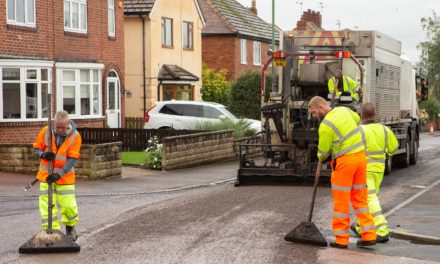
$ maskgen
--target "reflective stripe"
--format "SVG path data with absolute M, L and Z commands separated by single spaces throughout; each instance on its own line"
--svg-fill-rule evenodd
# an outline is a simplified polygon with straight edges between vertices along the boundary
M 332 159 L 335 159 L 339 157 L 348 152 L 357 148 L 365 145 L 364 142 L 360 142 L 347 148 L 343 150 L 333 154 L 332 157 Z
M 383 125 L 384 134 L 385 138 L 384 152 L 386 151 L 388 140 L 388 134 L 385 126 Z
M 378 163 L 385 164 L 385 160 L 384 159 L 380 159 L 368 158 L 367 161 L 369 163 Z
M 369 211 L 368 207 L 363 207 L 365 208 L 361 208 L 357 210 L 354 210 L 354 213 L 357 214 L 365 213 Z
M 354 184 L 353 185 L 353 189 L 362 189 L 367 188 L 367 185 L 365 184 L 360 185 Z
M 325 152 L 320 150 L 319 148 L 318 151 L 322 156 L 328 156 L 330 153 L 330 151 Z
M 54 157 L 58 160 L 67 160 L 67 157 L 60 155 L 56 154 L 56 157 Z
M 71 221 L 77 218 L 78 215 L 77 215 L 70 217 L 66 215 L 65 216 L 66 218 Z
M 368 151 L 364 153 L 367 155 L 371 155 L 369 156 L 374 155 L 378 155 L 385 154 L 385 151 L 380 150 L 378 151 Z
M 349 230 L 347 229 L 345 230 L 341 230 L 335 231 L 333 232 L 335 236 L 349 234 Z
M 373 217 L 379 216 L 383 214 L 381 210 L 379 211 L 378 211 L 372 214 Z
M 47 172 L 48 170 L 48 166 L 44 165 L 45 164 L 40 164 L 39 170 L 40 169 Z M 58 173 L 63 169 L 59 168 L 54 168 L 53 171 L 53 173 Z M 74 167 L 73 167 L 68 171 L 66 171 L 66 173 L 70 172 L 74 172 Z
M 349 218 L 350 216 L 350 214 L 339 213 L 337 212 L 333 212 L 333 216 L 335 217 L 342 218 Z
M 334 190 L 349 192 L 351 191 L 351 187 L 349 186 L 342 186 L 334 184 L 332 184 L 331 187 Z
M 376 226 L 376 230 L 377 229 L 383 226 L 387 226 L 387 224 L 385 223 L 381 223 L 383 224 L 378 224 L 380 225 Z
M 345 136 L 341 138 L 337 141 L 334 143 L 339 144 L 340 144 L 347 139 L 359 132 L 360 132 L 360 128 L 358 125 L 358 127 L 350 132 Z
M 396 148 L 389 152 L 391 153 L 388 154 L 392 155 L 396 153 L 394 152 L 397 152 L 399 146 L 398 145 L 395 147 Z
M 74 195 L 75 193 L 75 191 L 73 190 L 60 190 L 62 191 L 57 191 L 57 194 L 60 195 Z
M 334 124 L 329 121 L 324 119 L 320 122 L 323 123 L 330 127 L 337 135 L 340 140 L 341 138 L 342 140 L 343 136 L 339 130 Z
M 67 145 L 67 149 L 70 149 L 70 147 L 74 141 L 77 136 L 78 136 L 79 133 L 76 129 L 74 133 L 74 134 L 71 139 L 68 146 Z
M 374 226 L 361 226 L 360 229 L 362 231 L 372 230 L 376 229 L 376 226 L 372 225 Z
M 42 219 L 42 222 L 43 224 L 48 223 L 48 219 Z M 54 218 L 53 216 L 52 221 L 56 221 L 59 220 L 58 216 L 55 217 Z
M 369 189 L 368 194 L 376 194 L 376 190 L 374 189 L 370 190 Z

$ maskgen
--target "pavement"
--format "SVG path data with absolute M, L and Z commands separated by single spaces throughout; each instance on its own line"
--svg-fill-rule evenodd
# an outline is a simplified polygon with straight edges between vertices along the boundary
M 122 170 L 122 177 L 95 181 L 91 181 L 78 178 L 76 194 L 80 196 L 107 196 L 128 195 L 168 192 L 225 183 L 234 181 L 237 172 L 238 161 L 229 162 L 173 171 L 160 171 L 124 166 Z M 440 179 L 428 186 L 414 186 L 421 189 L 416 194 L 385 213 L 390 223 L 397 223 L 392 228 L 394 232 L 392 237 L 408 240 L 414 243 L 440 245 L 440 230 L 437 226 L 440 220 Z M 0 197 L 35 197 L 39 195 L 38 185 L 33 186 L 29 191 L 25 192 L 24 187 L 34 179 L 34 175 L 28 175 L 0 172 Z M 440 135 L 440 132 L 432 136 L 424 132 L 421 139 Z

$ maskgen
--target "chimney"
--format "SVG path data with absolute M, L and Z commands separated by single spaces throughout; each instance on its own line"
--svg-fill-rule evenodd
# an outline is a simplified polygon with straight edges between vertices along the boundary
M 303 12 L 303 14 L 300 21 L 297 22 L 297 30 L 307 30 L 306 26 L 307 24 L 307 22 L 313 23 L 314 24 L 320 28 L 322 28 L 322 17 L 319 11 L 317 12 L 310 9 L 306 10 L 308 11 Z
M 257 15 L 256 0 L 252 0 L 252 3 L 250 8 L 248 9 L 255 14 L 256 15 Z

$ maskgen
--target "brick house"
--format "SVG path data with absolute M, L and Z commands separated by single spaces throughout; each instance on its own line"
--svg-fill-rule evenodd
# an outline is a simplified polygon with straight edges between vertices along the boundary
M 228 79 L 233 80 L 242 73 L 247 70 L 261 70 L 262 66 L 268 58 L 267 52 L 269 51 L 272 41 L 272 26 L 257 16 L 256 1 L 253 0 L 250 8 L 245 7 L 235 0 L 198 0 L 201 9 L 206 22 L 202 32 L 202 55 L 203 61 L 210 68 L 217 70 L 224 68 L 228 70 Z M 280 35 L 278 27 L 275 31 L 276 46 Z
M 125 52 L 126 78 L 125 82 L 127 91 L 130 91 L 131 97 L 126 97 L 126 114 L 130 117 L 144 117 L 146 110 L 150 109 L 157 101 L 168 100 L 201 100 L 202 46 L 201 34 L 204 22 L 197 0 L 125 0 Z
M 47 123 L 48 89 L 52 90 L 52 111 L 65 109 L 79 127 L 124 127 L 124 99 L 123 95 L 124 69 L 123 3 L 119 0 L 97 1 L 87 0 L 39 1 L 35 0 L 19 1 L 0 1 L 0 65 L 0 143 L 29 143 L 33 142 L 39 130 Z

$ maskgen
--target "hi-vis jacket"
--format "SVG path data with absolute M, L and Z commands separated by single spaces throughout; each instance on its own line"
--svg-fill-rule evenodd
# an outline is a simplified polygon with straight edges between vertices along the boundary
M 354 99 L 358 99 L 359 98 L 357 90 L 357 83 L 352 78 L 343 75 L 342 78 L 342 80 L 340 79 L 339 81 L 343 81 L 343 91 L 345 92 L 349 92 Z M 336 80 L 335 77 L 333 77 L 328 80 L 328 87 L 329 93 L 333 93 L 334 87 L 335 89 L 335 84 Z M 336 91 L 336 95 L 341 95 L 342 92 L 338 91 Z
M 379 123 L 369 122 L 368 123 L 362 124 L 361 127 L 364 132 L 366 140 L 366 151 L 365 153 L 367 157 L 367 172 L 384 172 L 385 166 L 386 154 L 391 155 L 395 154 L 398 149 L 398 142 L 394 134 L 388 127 Z
M 55 143 L 55 138 L 53 132 L 51 136 L 52 144 L 52 152 L 56 154 L 56 158 L 52 161 L 53 163 L 53 173 L 60 173 L 62 169 L 68 158 L 80 159 L 80 149 L 82 142 L 81 136 L 77 130 L 74 128 L 61 145 L 60 145 L 58 149 Z M 47 146 L 49 138 L 49 132 L 46 125 L 40 132 L 37 137 L 37 141 L 33 144 L 33 148 L 39 149 L 44 152 L 49 151 Z M 55 183 L 60 185 L 75 184 L 75 174 L 73 166 L 70 170 L 65 172 L 65 174 Z M 41 182 L 45 182 L 48 175 L 48 170 L 49 162 L 43 159 L 40 159 L 40 165 L 39 170 L 37 175 L 37 179 Z
M 319 134 L 318 157 L 321 160 L 325 160 L 330 154 L 333 160 L 342 155 L 347 154 L 360 152 L 365 150 L 365 143 L 363 139 L 362 130 L 358 125 L 360 121 L 359 115 L 346 107 L 336 107 L 329 112 L 328 112 L 323 120 L 322 120 L 318 130 Z

